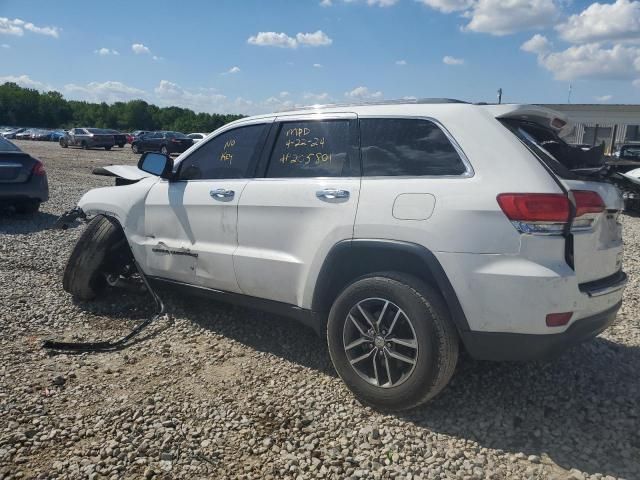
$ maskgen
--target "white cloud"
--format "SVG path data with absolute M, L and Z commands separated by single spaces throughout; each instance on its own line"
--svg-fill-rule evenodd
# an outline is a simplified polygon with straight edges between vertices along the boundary
M 271 46 L 283 48 L 297 48 L 297 42 L 295 38 L 289 37 L 286 33 L 266 32 L 259 32 L 257 35 L 249 37 L 247 41 L 250 44 L 260 46 Z
M 548 52 L 551 46 L 549 41 L 544 35 L 536 34 L 520 46 L 521 50 L 531 53 L 539 54 L 543 54 Z
M 636 78 L 640 75 L 640 47 L 634 46 L 616 45 L 608 48 L 596 43 L 572 46 L 562 51 L 538 54 L 538 63 L 543 67 L 553 73 L 554 77 L 559 80 L 571 80 L 581 78 L 590 78 L 628 80 Z
M 232 66 L 230 69 L 222 73 L 224 75 L 235 74 L 240 72 L 242 70 L 237 66 Z
M 345 96 L 352 99 L 359 100 L 375 100 L 383 98 L 383 93 L 381 91 L 371 92 L 367 87 L 363 86 L 359 86 L 350 91 L 345 92 Z
M 94 51 L 94 53 L 95 53 L 101 56 L 115 55 L 115 56 L 119 55 L 119 52 L 114 49 L 111 49 L 103 47 Z
M 310 33 L 298 33 L 296 36 L 297 43 L 301 45 L 316 46 L 327 46 L 332 44 L 333 40 L 326 35 L 322 30 L 317 30 L 316 32 Z
M 59 33 L 61 29 L 58 27 L 53 26 L 39 27 L 30 22 L 26 22 L 20 19 L 11 19 L 4 17 L 0 17 L 0 34 L 19 36 L 23 36 L 25 30 L 38 34 L 59 38 Z
M 331 7 L 333 5 L 332 0 L 323 0 L 320 2 L 320 6 L 325 7 Z
M 427 6 L 440 11 L 444 13 L 450 13 L 456 11 L 460 11 L 465 10 L 469 8 L 474 4 L 474 0 L 417 0 Z
M 279 94 L 280 97 L 283 98 L 288 97 L 290 94 L 290 92 L 286 91 L 281 91 Z
M 471 21 L 463 28 L 466 30 L 500 36 L 520 31 L 546 27 L 552 25 L 556 20 L 559 14 L 559 10 L 554 0 L 478 0 L 467 14 Z
M 166 80 L 161 80 L 158 86 L 154 89 L 155 97 L 160 105 L 168 106 L 173 105 L 177 105 L 190 108 L 196 111 L 204 111 L 211 112 L 224 110 L 228 98 L 213 89 L 201 89 L 198 91 L 191 91 L 183 88 L 177 84 Z
M 444 13 L 461 12 L 463 17 L 469 19 L 468 23 L 462 29 L 466 31 L 485 33 L 498 36 L 506 35 L 520 31 L 546 27 L 554 24 L 559 15 L 558 3 L 563 0 L 417 0 L 421 3 Z
M 282 48 L 296 48 L 300 45 L 310 46 L 314 47 L 331 45 L 334 41 L 321 30 L 311 33 L 297 33 L 295 37 L 291 37 L 283 32 L 279 33 L 273 32 L 259 32 L 257 35 L 249 37 L 247 41 L 250 45 L 265 46 L 270 46 Z
M 112 103 L 118 101 L 124 101 L 146 97 L 146 91 L 126 85 L 118 81 L 106 81 L 104 82 L 91 82 L 86 85 L 68 84 L 64 86 L 64 90 L 70 97 L 97 102 L 103 102 Z
M 611 99 L 612 101 L 613 96 L 608 94 L 609 95 L 598 96 L 594 97 L 597 102 L 601 102 L 605 103 L 610 101 Z
M 318 63 L 314 63 L 313 66 L 315 68 L 323 68 L 323 65 Z
M 398 60 L 394 63 L 397 65 L 400 66 L 405 66 L 407 65 L 407 61 L 403 59 L 402 60 Z
M 9 49 L 11 48 L 9 44 L 4 43 L 0 45 L 1 48 L 5 49 Z
M 640 39 L 640 1 L 617 0 L 611 4 L 594 3 L 580 13 L 571 15 L 565 23 L 558 25 L 556 29 L 562 38 L 573 43 L 588 43 L 612 40 L 632 39 L 636 40 Z
M 398 1 L 399 0 L 367 0 L 367 4 L 371 6 L 387 7 L 395 5 Z
M 135 43 L 131 45 L 131 47 L 132 51 L 136 54 L 151 54 L 151 53 L 150 49 L 143 44 L 139 43 Z
M 444 64 L 452 66 L 459 66 L 464 64 L 464 59 L 454 57 L 450 56 L 445 56 L 442 60 Z
M 637 79 L 632 82 L 633 86 L 638 87 L 640 87 L 640 79 Z
M 11 75 L 5 76 L 0 76 L 0 84 L 10 82 L 15 83 L 22 87 L 35 89 L 45 91 L 53 90 L 53 86 L 31 79 L 28 75 L 24 75 L 15 76 Z

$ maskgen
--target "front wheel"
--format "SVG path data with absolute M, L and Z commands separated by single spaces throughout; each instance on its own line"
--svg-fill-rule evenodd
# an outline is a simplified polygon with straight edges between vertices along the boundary
M 123 239 L 123 233 L 115 220 L 98 214 L 89 224 L 78 240 L 70 256 L 64 271 L 63 282 L 63 288 L 75 298 L 82 300 L 89 300 L 96 297 L 106 286 L 105 273 L 105 267 L 110 263 L 110 255 L 119 245 Z
M 131 147 L 134 154 L 138 154 L 140 153 L 138 145 L 134 143 Z
M 68 147 L 68 143 L 67 143 L 66 139 L 62 138 L 59 141 L 59 143 L 62 148 L 66 148 Z
M 415 407 L 431 399 L 445 387 L 454 372 L 458 355 L 458 337 L 442 297 L 433 288 L 414 276 L 392 272 L 386 272 L 367 276 L 353 282 L 339 295 L 330 311 L 327 329 L 327 336 L 330 355 L 336 371 L 351 391 L 364 403 L 383 410 L 404 410 Z
M 165 155 L 168 155 L 168 151 L 167 147 L 163 145 L 161 148 L 161 153 Z
M 81 147 L 82 149 L 87 150 L 89 148 L 87 142 L 83 141 L 82 140 Z

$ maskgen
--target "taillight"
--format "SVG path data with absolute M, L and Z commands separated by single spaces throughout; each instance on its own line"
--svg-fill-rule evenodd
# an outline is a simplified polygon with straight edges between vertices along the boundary
M 565 194 L 515 193 L 504 193 L 497 196 L 498 204 L 517 230 L 522 233 L 553 235 L 558 235 L 563 233 L 565 227 L 571 216 L 571 202 Z M 583 230 L 591 228 L 597 214 L 603 212 L 605 208 L 603 200 L 595 191 L 571 191 L 575 205 L 575 212 L 571 230 Z
M 581 191 L 577 190 L 572 192 L 575 200 L 576 212 L 575 216 L 580 217 L 586 214 L 595 214 L 602 213 L 605 209 L 605 205 L 602 199 L 598 193 L 593 191 Z
M 32 174 L 34 175 L 41 176 L 46 174 L 46 171 L 43 163 L 37 160 L 32 169 Z

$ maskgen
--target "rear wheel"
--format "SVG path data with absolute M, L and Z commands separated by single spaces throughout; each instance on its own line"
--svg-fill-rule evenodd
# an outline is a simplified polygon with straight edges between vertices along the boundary
M 437 291 L 419 279 L 410 275 L 392 272 L 385 272 L 367 276 L 353 282 L 337 298 L 330 312 L 327 333 L 330 356 L 338 374 L 354 394 L 364 403 L 383 410 L 403 410 L 415 407 L 431 399 L 445 387 L 453 374 L 458 356 L 458 338 L 443 300 Z
M 30 200 L 28 201 L 24 201 L 19 203 L 15 205 L 16 212 L 22 214 L 33 214 L 37 213 L 40 207 L 40 201 L 36 200 Z
M 104 147 L 106 151 L 112 150 L 111 149 L 112 147 L 110 146 L 106 146 Z
M 125 144 L 123 143 L 119 144 L 118 145 L 119 148 L 123 148 Z
M 89 224 L 78 240 L 66 265 L 63 278 L 63 289 L 79 300 L 89 300 L 96 297 L 106 286 L 105 274 L 114 254 L 125 240 L 123 232 L 115 220 L 99 214 Z

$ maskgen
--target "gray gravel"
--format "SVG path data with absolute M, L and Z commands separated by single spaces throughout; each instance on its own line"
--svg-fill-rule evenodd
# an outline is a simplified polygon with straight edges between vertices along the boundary
M 0 226 L 0 478 L 228 478 L 259 479 L 354 478 L 565 479 L 640 478 L 640 330 L 639 325 L 640 219 L 624 216 L 626 269 L 632 278 L 618 324 L 593 341 L 575 348 L 552 363 L 496 364 L 463 358 L 450 386 L 430 404 L 403 415 L 383 415 L 356 402 L 332 370 L 324 342 L 292 321 L 257 312 L 172 295 L 167 299 L 174 321 L 161 321 L 149 329 L 140 342 L 118 353 L 49 356 L 38 345 L 43 338 L 96 339 L 120 335 L 154 311 L 149 296 L 114 291 L 94 303 L 73 303 L 61 287 L 61 276 L 67 257 L 83 226 L 64 232 L 45 229 L 89 188 L 112 183 L 110 179 L 89 175 L 93 166 L 137 161 L 129 149 L 106 151 L 63 150 L 54 144 L 23 142 L 20 146 L 45 162 L 51 185 L 51 199 L 34 219 L 2 212 Z

